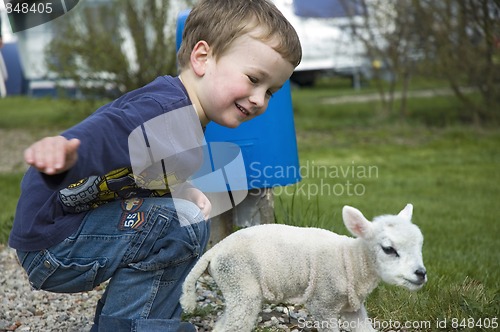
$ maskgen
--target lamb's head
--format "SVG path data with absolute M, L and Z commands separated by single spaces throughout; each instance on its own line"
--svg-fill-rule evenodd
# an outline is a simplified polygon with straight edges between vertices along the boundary
M 346 226 L 353 235 L 362 239 L 369 258 L 374 264 L 379 277 L 384 281 L 388 283 L 406 287 L 411 290 L 417 290 L 421 288 L 427 280 L 426 270 L 423 264 L 422 253 L 423 237 L 418 227 L 411 222 L 413 206 L 409 204 L 397 215 L 384 215 L 376 218 L 371 222 L 367 220 L 359 210 L 349 206 L 343 207 L 343 219 Z

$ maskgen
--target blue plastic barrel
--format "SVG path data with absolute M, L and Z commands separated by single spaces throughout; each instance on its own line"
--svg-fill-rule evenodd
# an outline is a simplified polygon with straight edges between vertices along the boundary
M 263 188 L 293 184 L 301 180 L 292 105 L 290 84 L 288 80 L 281 89 L 273 95 L 269 103 L 268 108 L 264 114 L 233 129 L 224 127 L 212 122 L 206 127 L 205 136 L 207 142 L 229 142 L 237 144 L 241 148 L 247 175 L 248 189 Z M 182 39 L 182 33 L 189 11 L 184 11 L 179 14 L 177 22 L 176 41 L 177 49 L 179 49 Z

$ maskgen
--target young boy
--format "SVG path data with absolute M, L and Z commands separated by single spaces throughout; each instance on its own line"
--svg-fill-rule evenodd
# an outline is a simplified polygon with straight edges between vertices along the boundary
M 284 84 L 300 61 L 301 47 L 295 31 L 274 5 L 266 0 L 201 0 L 193 9 L 186 22 L 182 45 L 178 54 L 180 77 L 163 76 L 143 87 L 128 93 L 98 110 L 87 119 L 58 136 L 45 138 L 31 145 L 25 152 L 25 161 L 32 166 L 25 175 L 9 244 L 17 250 L 20 263 L 27 272 L 32 288 L 56 292 L 77 292 L 90 290 L 106 280 L 111 279 L 97 307 L 92 331 L 195 331 L 194 326 L 180 322 L 181 309 L 178 302 L 183 280 L 206 246 L 209 232 L 207 219 L 212 204 L 200 190 L 184 185 L 177 191 L 171 185 L 188 177 L 197 167 L 190 154 L 170 155 L 158 162 L 163 170 L 164 186 L 150 186 L 151 179 L 143 181 L 151 163 L 139 157 L 148 156 L 160 142 L 166 150 L 187 144 L 184 140 L 197 140 L 193 123 L 171 123 L 181 119 L 189 119 L 189 110 L 193 112 L 198 126 L 203 127 L 210 121 L 232 128 L 263 113 L 272 94 Z M 149 134 L 151 126 L 156 126 L 157 136 Z M 180 116 L 166 117 L 174 113 Z

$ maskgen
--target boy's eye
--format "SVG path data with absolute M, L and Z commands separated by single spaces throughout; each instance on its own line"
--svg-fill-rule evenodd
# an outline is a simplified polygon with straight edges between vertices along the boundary
M 253 76 L 249 75 L 247 75 L 247 76 L 249 80 L 252 84 L 259 84 L 260 82 L 261 81 L 257 78 Z M 269 98 L 271 98 L 272 97 L 274 92 L 270 90 L 267 90 L 266 92 L 266 96 Z
M 247 75 L 247 76 L 251 83 L 255 84 L 258 83 L 258 79 L 252 76 Z

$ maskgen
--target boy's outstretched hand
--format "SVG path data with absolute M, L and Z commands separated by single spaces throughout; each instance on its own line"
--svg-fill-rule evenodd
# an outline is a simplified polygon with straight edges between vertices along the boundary
M 62 173 L 68 170 L 75 165 L 78 157 L 77 151 L 81 141 L 75 138 L 69 140 L 62 136 L 55 136 L 53 137 L 46 137 L 36 142 L 24 151 L 24 158 L 26 162 L 41 172 L 50 175 Z

